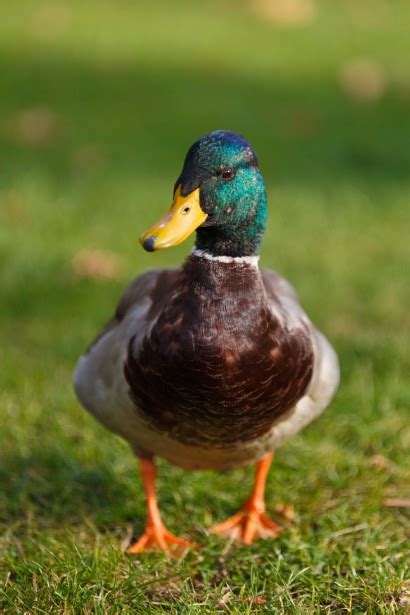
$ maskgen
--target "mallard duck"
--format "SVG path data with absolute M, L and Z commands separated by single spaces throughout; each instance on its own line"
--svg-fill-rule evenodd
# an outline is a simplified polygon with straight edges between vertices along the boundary
M 264 182 L 254 149 L 245 138 L 229 131 L 217 130 L 199 139 L 189 149 L 180 175 L 176 181 L 171 209 L 139 239 L 148 252 L 176 246 L 196 231 L 196 244 L 181 268 L 151 270 L 138 277 L 125 291 L 112 318 L 77 364 L 74 376 L 74 387 L 80 402 L 105 426 L 128 441 L 139 460 L 147 510 L 145 531 L 129 549 L 131 554 L 156 549 L 168 552 L 181 552 L 193 543 L 169 533 L 162 520 L 156 497 L 154 457 L 158 456 L 186 470 L 225 470 L 256 463 L 255 481 L 251 494 L 237 514 L 213 527 L 213 531 L 249 544 L 258 538 L 277 537 L 282 527 L 266 515 L 264 493 L 266 477 L 275 450 L 319 415 L 329 403 L 338 385 L 339 369 L 337 356 L 328 341 L 313 325 L 301 307 L 292 286 L 276 272 L 258 267 L 258 259 L 267 219 L 267 202 Z

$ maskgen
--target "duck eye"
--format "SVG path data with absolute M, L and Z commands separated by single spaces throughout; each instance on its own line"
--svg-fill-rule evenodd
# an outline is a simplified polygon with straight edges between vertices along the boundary
M 232 168 L 228 167 L 226 168 L 221 169 L 220 174 L 223 180 L 229 180 L 233 178 L 234 176 L 234 171 Z

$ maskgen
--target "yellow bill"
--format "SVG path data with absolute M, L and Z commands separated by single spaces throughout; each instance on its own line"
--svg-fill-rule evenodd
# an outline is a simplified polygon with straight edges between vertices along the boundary
M 181 196 L 180 186 L 178 186 L 174 198 L 173 204 L 167 213 L 153 226 L 141 236 L 139 240 L 144 249 L 148 251 L 153 251 L 170 247 L 176 246 L 181 243 L 199 227 L 207 218 L 207 214 L 201 209 L 200 204 L 199 188 L 194 190 L 186 196 Z

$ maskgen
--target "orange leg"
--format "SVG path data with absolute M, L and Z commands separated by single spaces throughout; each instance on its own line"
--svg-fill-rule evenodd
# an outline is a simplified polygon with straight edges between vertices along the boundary
M 128 553 L 133 554 L 156 550 L 163 551 L 169 554 L 180 555 L 184 553 L 189 547 L 195 546 L 194 544 L 185 540 L 175 536 L 167 530 L 162 521 L 157 500 L 155 482 L 157 472 L 154 462 L 148 459 L 140 459 L 140 468 L 144 491 L 146 496 L 147 518 L 144 532 L 137 541 L 128 548 Z
M 243 505 L 240 511 L 222 523 L 215 525 L 210 531 L 225 536 L 229 536 L 246 544 L 251 544 L 259 538 L 276 538 L 280 533 L 282 528 L 270 519 L 265 513 L 265 502 L 264 498 L 266 479 L 273 456 L 273 452 L 262 458 L 257 464 L 256 469 L 255 482 L 250 497 Z

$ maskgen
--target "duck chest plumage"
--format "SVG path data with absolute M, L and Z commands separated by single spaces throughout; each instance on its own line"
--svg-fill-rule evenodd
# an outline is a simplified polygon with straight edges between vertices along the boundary
M 268 277 L 249 259 L 212 259 L 190 255 L 181 271 L 168 271 L 157 283 L 155 307 L 159 313 L 150 330 L 136 348 L 131 338 L 124 371 L 136 409 L 149 422 L 182 443 L 213 447 L 224 447 L 255 439 L 263 435 L 295 405 L 308 388 L 313 372 L 313 351 L 306 324 L 301 321 L 291 330 L 282 314 L 282 305 L 270 287 Z M 167 296 L 167 302 L 161 305 L 160 294 Z

